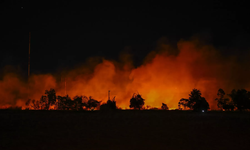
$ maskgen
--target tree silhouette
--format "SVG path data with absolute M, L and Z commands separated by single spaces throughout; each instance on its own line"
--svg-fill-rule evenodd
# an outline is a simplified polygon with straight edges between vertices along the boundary
M 54 89 L 49 89 L 51 90 L 45 90 L 45 94 L 47 95 L 42 95 L 39 101 L 34 100 L 30 100 L 30 99 L 26 102 L 26 106 L 30 107 L 29 108 L 29 109 L 38 110 L 48 110 L 51 108 L 49 107 L 56 104 L 56 93 Z
M 58 99 L 57 106 L 58 104 L 57 109 L 60 110 L 65 110 L 65 98 L 62 96 L 58 96 L 57 99 Z
M 230 101 L 230 99 L 224 97 L 225 95 L 225 93 L 223 89 L 219 89 L 217 94 L 218 98 L 215 99 L 217 102 L 218 109 L 219 108 L 226 110 L 232 110 L 234 109 L 234 105 L 232 101 Z
M 169 110 L 168 106 L 166 105 L 168 104 L 162 103 L 161 109 L 164 110 Z
M 250 92 L 244 89 L 237 90 L 237 92 L 234 88 L 229 95 L 228 93 L 228 95 L 231 97 L 234 104 L 237 109 L 241 111 L 243 110 L 247 110 L 250 109 Z
M 180 99 L 180 100 L 178 104 L 180 110 L 182 108 L 179 106 L 183 106 L 185 111 L 188 104 L 189 100 L 184 98 Z
M 64 96 L 59 96 L 57 97 L 58 101 L 58 110 L 74 110 L 73 105 L 74 107 L 74 103 L 68 95 Z
M 55 105 L 56 101 L 56 93 L 54 89 L 49 89 L 51 90 L 45 90 L 45 95 L 46 93 L 45 97 L 44 95 L 41 96 L 40 101 L 41 109 L 44 110 L 49 110 L 50 108 L 50 106 Z
M 223 109 L 223 104 L 224 106 L 227 102 L 228 100 L 229 102 L 229 99 L 225 99 L 225 97 L 224 99 L 225 93 L 223 89 L 219 89 L 217 94 L 218 98 L 215 99 L 217 102 L 218 109 L 219 108 Z
M 26 103 L 25 103 L 28 108 L 28 109 L 35 110 L 40 110 L 41 108 L 40 102 L 38 101 L 29 99 Z
M 56 94 L 56 93 L 54 89 L 49 89 L 51 90 L 46 90 L 45 93 L 47 97 L 48 100 L 47 105 L 48 105 L 47 108 L 48 108 L 48 110 L 51 105 L 55 105 L 56 101 L 56 97 L 57 99 Z
M 139 109 L 139 110 L 143 107 L 145 99 L 142 98 L 140 94 L 135 94 L 135 92 L 130 100 L 130 106 L 128 107 L 135 109 Z
M 36 110 L 40 110 L 41 106 L 40 108 L 40 104 L 39 101 L 33 100 L 32 101 L 32 105 L 35 111 Z
M 42 111 L 43 110 L 48 110 L 49 108 L 47 96 L 42 95 L 40 99 L 40 103 Z
M 198 100 L 199 101 L 201 98 L 201 94 L 200 90 L 196 89 L 193 89 L 191 92 L 191 94 L 189 94 L 189 100 L 187 104 L 188 107 L 192 109 L 194 108 L 194 106 Z
M 202 112 L 207 111 L 208 108 L 209 110 L 209 105 L 205 98 L 203 97 L 200 98 L 200 99 L 196 101 L 196 102 L 193 106 L 193 110 L 196 111 L 204 111 Z
M 100 110 L 105 110 L 103 111 L 112 110 L 116 110 L 117 108 L 116 104 L 115 97 L 111 100 L 109 100 L 105 103 L 100 106 Z
M 83 97 L 88 100 L 87 103 L 82 104 L 89 110 L 93 110 L 99 106 L 100 106 L 100 102 L 94 99 L 90 96 L 89 98 L 85 96 Z
M 182 105 L 188 107 L 193 110 L 196 111 L 207 111 L 208 108 L 209 110 L 209 105 L 205 98 L 203 97 L 201 97 L 201 93 L 200 90 L 196 89 L 193 89 L 189 95 L 189 99 L 186 99 L 182 98 L 179 102 L 179 108 L 181 104 Z
M 189 95 L 189 99 L 187 100 L 189 100 L 187 104 L 187 106 L 195 111 L 207 111 L 208 108 L 209 110 L 209 105 L 205 98 L 203 97 L 201 97 L 201 93 L 200 90 L 196 89 L 193 89 Z
M 83 106 L 82 99 L 84 97 L 80 96 L 76 96 L 73 98 L 74 106 L 73 105 L 74 110 L 80 111 L 78 110 L 83 110 Z
M 25 109 L 29 110 L 30 108 L 31 99 L 28 99 L 25 104 L 27 108 Z

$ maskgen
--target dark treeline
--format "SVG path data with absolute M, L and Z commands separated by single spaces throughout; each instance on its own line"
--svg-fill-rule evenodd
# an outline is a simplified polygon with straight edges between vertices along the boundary
M 232 111 L 236 109 L 240 111 L 245 111 L 250 110 L 250 92 L 244 89 L 240 89 L 236 90 L 234 89 L 228 94 L 225 93 L 223 89 L 219 89 L 217 94 L 218 98 L 216 98 L 218 108 L 225 110 L 230 110 Z M 227 96 L 229 97 L 226 97 Z
M 180 99 L 179 103 L 178 104 L 179 109 L 181 110 L 181 106 L 185 107 L 184 108 L 184 109 L 189 108 L 190 110 L 199 111 L 205 112 L 206 111 L 209 109 L 209 105 L 205 98 L 201 96 L 201 94 L 200 90 L 196 89 L 193 89 L 189 95 L 189 98 L 187 99 L 184 98 Z
M 94 99 L 90 96 L 91 97 L 81 96 L 75 96 L 72 100 L 68 95 L 64 96 L 58 96 L 56 95 L 56 91 L 54 89 L 50 89 L 45 91 L 45 95 L 41 96 L 40 100 L 31 100 L 29 99 L 26 103 L 27 108 L 25 109 L 32 110 L 73 110 L 77 111 L 86 110 L 93 110 L 97 109 L 102 110 L 115 110 L 119 109 L 116 104 L 115 97 L 111 100 L 108 98 L 107 102 L 101 103 L 103 102 Z M 132 98 L 130 100 L 130 106 L 128 106 L 132 109 L 139 109 L 137 110 L 145 109 L 144 105 L 145 101 L 140 94 L 133 94 Z M 168 109 L 167 105 L 163 103 L 165 110 L 169 110 Z
M 100 106 L 100 104 L 101 102 L 94 99 L 90 96 L 91 97 L 81 96 L 75 96 L 72 100 L 68 95 L 64 96 L 57 96 L 55 91 L 54 89 L 50 89 L 45 91 L 45 95 L 42 95 L 40 99 L 41 100 L 28 100 L 26 103 L 27 109 L 38 110 L 51 110 L 49 109 L 58 110 L 74 110 L 78 111 L 83 110 L 93 110 Z M 116 110 L 116 104 L 115 100 L 108 100 L 106 104 L 102 104 L 111 109 L 114 109 L 114 105 Z
M 118 108 L 116 104 L 115 97 L 111 100 L 110 98 L 105 102 L 103 102 L 96 100 L 91 97 L 81 96 L 75 96 L 72 100 L 68 95 L 64 96 L 57 96 L 55 89 L 45 90 L 45 95 L 41 96 L 40 100 L 28 100 L 26 103 L 27 108 L 25 109 L 36 110 L 73 110 L 77 111 L 86 110 L 117 110 Z M 235 90 L 235 89 L 230 92 L 232 93 L 226 94 L 223 89 L 219 89 L 217 94 L 217 98 L 215 100 L 219 109 L 227 111 L 235 111 L 233 110 L 245 111 L 250 109 L 250 92 L 244 89 Z M 178 105 L 178 110 L 191 110 L 199 112 L 205 112 L 210 109 L 209 104 L 205 98 L 201 96 L 201 91 L 197 89 L 193 89 L 189 95 L 189 98 L 183 98 L 179 100 Z M 137 110 L 148 109 L 155 110 L 159 108 L 150 108 L 150 106 L 144 107 L 145 101 L 139 93 L 137 95 L 136 93 L 131 96 L 129 108 Z M 163 103 L 160 109 L 165 110 L 169 110 L 167 104 Z
M 225 111 L 232 111 L 236 110 L 241 111 L 246 111 L 250 110 L 250 92 L 244 89 L 240 89 L 236 90 L 234 89 L 228 94 L 225 93 L 223 89 L 219 89 L 217 93 L 217 97 L 215 100 L 217 103 L 218 108 Z M 201 94 L 200 90 L 194 89 L 193 89 L 189 95 L 189 99 L 181 98 L 178 104 L 179 110 L 183 110 L 181 109 L 187 110 L 202 111 L 204 112 L 208 110 L 209 109 L 209 105 L 205 98 L 201 96 Z

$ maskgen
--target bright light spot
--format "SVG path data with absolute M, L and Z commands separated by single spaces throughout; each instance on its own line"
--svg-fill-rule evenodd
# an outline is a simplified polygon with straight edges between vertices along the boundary
M 203 109 L 202 112 L 205 112 Z

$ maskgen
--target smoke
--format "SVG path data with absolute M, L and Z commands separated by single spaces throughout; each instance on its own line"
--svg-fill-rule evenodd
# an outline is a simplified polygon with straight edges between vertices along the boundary
M 29 83 L 22 81 L 17 75 L 12 73 L 7 73 L 9 74 L 4 75 L 3 79 L 0 82 L 0 88 L 1 86 L 0 93 L 0 105 L 1 107 L 8 106 L 25 106 L 25 102 L 29 99 L 40 99 L 41 95 L 44 94 L 45 90 L 52 88 L 56 88 L 56 84 L 55 79 L 52 75 L 32 75 L 29 80 Z
M 109 89 L 111 92 L 111 96 L 116 98 L 117 103 L 119 107 L 126 108 L 129 106 L 129 101 L 134 93 L 140 93 L 145 100 L 145 104 L 154 107 L 160 107 L 161 103 L 165 103 L 171 108 L 177 108 L 178 102 L 181 98 L 188 98 L 191 90 L 195 88 L 199 89 L 210 105 L 210 108 L 215 109 L 217 108 L 215 101 L 216 95 L 219 88 L 223 89 L 228 93 L 233 89 L 244 88 L 249 90 L 249 82 L 248 77 L 250 74 L 248 70 L 249 61 L 241 61 L 235 56 L 225 56 L 217 49 L 210 45 L 200 41 L 196 38 L 189 40 L 180 40 L 176 45 L 168 44 L 167 38 L 161 38 L 158 42 L 156 48 L 145 57 L 143 64 L 137 67 L 133 67 L 133 63 L 130 53 L 122 52 L 120 58 L 120 62 L 109 60 L 97 58 L 92 58 L 88 60 L 86 64 L 75 69 L 68 71 L 61 72 L 54 76 L 49 74 L 32 75 L 29 80 L 29 83 L 23 81 L 13 74 L 5 74 L 2 80 L 0 80 L 0 105 L 3 106 L 11 105 L 24 106 L 25 102 L 28 98 L 33 99 L 39 99 L 46 89 L 55 88 L 58 95 L 63 95 L 68 94 L 71 98 L 77 95 L 94 96 L 92 98 L 106 102 Z

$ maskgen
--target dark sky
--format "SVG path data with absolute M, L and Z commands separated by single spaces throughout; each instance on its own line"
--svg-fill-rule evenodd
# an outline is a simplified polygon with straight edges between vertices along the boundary
M 77 65 L 85 62 L 86 58 L 93 56 L 104 56 L 105 58 L 118 60 L 120 53 L 126 47 L 131 47 L 129 52 L 133 54 L 133 58 L 137 64 L 145 57 L 148 52 L 154 49 L 156 41 L 163 36 L 167 37 L 171 42 L 175 43 L 182 38 L 188 38 L 196 34 L 203 33 L 211 36 L 210 42 L 217 47 L 224 47 L 226 54 L 244 55 L 247 51 L 249 40 L 250 29 L 248 4 L 242 1 L 228 2 L 207 0 L 203 1 L 167 1 L 163 3 L 147 3 L 142 1 L 141 3 L 128 3 L 122 2 L 118 3 L 96 2 L 88 2 L 82 1 L 78 3 L 70 1 L 60 1 L 56 2 L 44 1 L 13 1 L 8 0 L 0 2 L 1 8 L 0 14 L 1 22 L 0 65 L 1 71 L 7 65 L 11 65 L 16 67 L 26 73 L 27 67 L 29 30 L 31 33 L 31 73 L 48 73 L 67 68 L 72 68 Z

